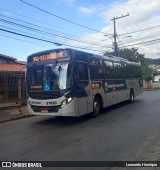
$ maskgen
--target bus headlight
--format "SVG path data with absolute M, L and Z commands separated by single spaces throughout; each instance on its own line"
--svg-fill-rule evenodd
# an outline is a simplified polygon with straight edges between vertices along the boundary
M 67 99 L 67 104 L 71 102 L 73 99 L 72 97 L 71 97 Z
M 68 98 L 63 101 L 62 100 L 61 107 L 61 108 L 65 106 L 70 103 L 73 99 L 73 97 L 70 97 Z

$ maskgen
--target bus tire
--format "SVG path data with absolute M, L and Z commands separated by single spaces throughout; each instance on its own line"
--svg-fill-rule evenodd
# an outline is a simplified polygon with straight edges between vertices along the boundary
M 95 117 L 99 116 L 99 115 L 101 111 L 101 103 L 99 98 L 97 97 L 95 97 L 93 101 L 93 110 L 92 117 Z
M 129 102 L 132 103 L 134 102 L 135 98 L 133 89 L 131 89 L 130 92 L 130 97 Z

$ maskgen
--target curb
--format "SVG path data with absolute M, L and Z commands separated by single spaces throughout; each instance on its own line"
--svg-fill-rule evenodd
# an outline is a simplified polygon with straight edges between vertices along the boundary
M 143 91 L 151 91 L 156 90 L 160 90 L 160 88 L 153 88 L 151 89 L 143 89 Z
M 1 121 L 0 119 L 0 124 L 1 124 L 11 121 L 18 120 L 30 117 L 33 117 L 35 115 L 21 115 L 23 116 L 13 117 L 12 119 L 12 117 L 8 119 L 4 120 Z

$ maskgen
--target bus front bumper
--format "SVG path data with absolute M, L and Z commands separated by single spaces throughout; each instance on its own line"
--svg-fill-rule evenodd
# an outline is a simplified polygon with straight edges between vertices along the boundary
M 71 102 L 64 106 L 63 107 L 59 106 L 56 107 L 56 105 L 54 109 L 50 107 L 39 106 L 35 106 L 31 105 L 28 104 L 28 110 L 29 114 L 34 115 L 41 115 L 48 116 L 46 115 L 53 116 L 78 116 L 78 110 L 76 106 L 77 106 L 77 100 L 75 99 L 74 98 Z

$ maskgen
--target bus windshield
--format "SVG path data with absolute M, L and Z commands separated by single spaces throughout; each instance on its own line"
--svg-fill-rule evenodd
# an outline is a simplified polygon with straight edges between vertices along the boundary
M 28 67 L 28 76 L 27 74 L 28 80 L 28 86 L 27 84 L 28 90 L 43 90 L 47 91 L 52 90 L 63 90 L 72 87 L 72 79 L 71 68 L 71 64 L 67 63 L 60 63 L 52 64 L 40 65 L 36 66 L 34 65 L 30 67 Z

